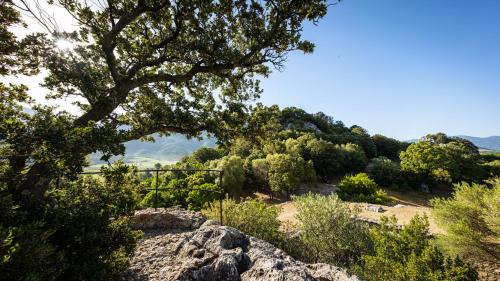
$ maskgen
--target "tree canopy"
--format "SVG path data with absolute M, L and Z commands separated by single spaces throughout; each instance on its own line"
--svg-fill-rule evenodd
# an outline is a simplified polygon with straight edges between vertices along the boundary
M 2 110 L 3 120 L 1 140 L 17 158 L 11 158 L 11 168 L 15 174 L 25 174 L 21 180 L 11 181 L 12 185 L 25 186 L 21 193 L 33 198 L 24 201 L 41 202 L 49 181 L 57 174 L 74 175 L 82 170 L 87 155 L 98 150 L 104 153 L 103 159 L 124 152 L 123 142 L 134 139 L 146 138 L 153 133 L 165 134 L 181 133 L 193 138 L 204 131 L 215 134 L 220 141 L 237 131 L 248 109 L 248 103 L 261 94 L 258 77 L 267 76 L 273 67 L 281 70 L 288 53 L 297 50 L 309 53 L 313 51 L 314 44 L 302 38 L 302 25 L 304 21 L 316 21 L 325 15 L 328 3 L 322 0 L 294 1 L 216 1 L 122 0 L 108 1 L 106 5 L 97 7 L 80 0 L 55 1 L 75 19 L 77 30 L 70 33 L 50 29 L 51 25 L 47 24 L 49 35 L 26 38 L 20 41 L 5 28 L 19 21 L 19 13 L 9 2 L 2 2 L 2 35 L 8 42 L 2 52 L 2 75 L 15 71 L 36 72 L 38 64 L 49 71 L 43 85 L 51 91 L 50 98 L 57 99 L 77 96 L 82 114 L 77 116 L 64 111 L 56 112 L 54 108 L 31 105 L 35 113 L 31 116 L 21 113 L 21 104 L 29 100 L 25 87 L 19 86 L 2 89 L 2 104 L 9 106 Z M 68 53 L 55 48 L 55 41 L 63 38 L 74 43 L 74 48 Z M 36 15 L 36 8 L 27 1 L 21 1 L 19 8 Z M 29 48 L 32 38 L 40 39 L 34 45 L 38 48 Z

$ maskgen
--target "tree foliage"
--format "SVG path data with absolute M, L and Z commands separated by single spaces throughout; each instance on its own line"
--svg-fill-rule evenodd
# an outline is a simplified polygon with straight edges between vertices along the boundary
M 407 149 L 400 154 L 402 171 L 411 173 L 417 176 L 420 180 L 432 183 L 437 182 L 453 183 L 462 180 L 475 180 L 480 179 L 485 175 L 478 163 L 478 154 L 471 148 L 467 142 L 457 141 L 449 141 L 445 143 L 431 139 L 411 144 Z
M 287 154 L 273 154 L 267 156 L 269 185 L 272 191 L 279 194 L 281 193 L 288 196 L 294 192 L 298 188 L 300 184 L 308 184 L 315 183 L 315 174 L 312 166 L 312 162 L 308 162 L 300 157 Z
M 469 265 L 457 258 L 453 259 L 446 257 L 433 245 L 429 232 L 429 226 L 427 217 L 422 217 L 416 216 L 399 231 L 395 217 L 389 218 L 383 217 L 380 227 L 371 228 L 370 235 L 373 242 L 374 250 L 373 254 L 364 254 L 362 257 L 362 266 L 355 271 L 365 280 L 398 280 L 403 281 L 410 280 L 417 281 L 436 280 L 460 280 L 464 281 L 468 280 L 472 281 L 477 279 L 477 272 Z
M 491 182 L 492 187 L 490 188 L 484 185 L 463 183 L 455 185 L 455 190 L 452 198 L 444 199 L 434 199 L 431 203 L 433 207 L 433 215 L 437 221 L 446 231 L 447 235 L 440 237 L 441 245 L 452 253 L 463 255 L 477 255 L 498 260 L 500 259 L 500 247 L 492 241 L 500 239 L 500 179 L 497 178 Z
M 380 189 L 376 182 L 371 179 L 366 173 L 359 173 L 355 175 L 348 175 L 343 178 L 338 185 L 339 189 L 337 193 L 342 200 L 352 201 L 357 202 L 364 202 L 381 204 L 385 204 L 391 202 L 390 198 L 386 194 L 385 192 Z
M 360 221 L 355 220 L 359 210 L 353 209 L 339 199 L 335 194 L 326 196 L 311 193 L 301 196 L 293 197 L 294 203 L 298 210 L 296 217 L 299 222 L 300 231 L 299 233 L 300 239 L 307 250 L 307 256 L 303 257 L 310 262 L 324 262 L 340 266 L 348 266 L 354 264 L 359 258 L 361 254 L 368 249 L 369 243 L 369 238 L 367 229 Z
M 373 158 L 370 162 L 366 168 L 367 174 L 378 184 L 382 186 L 388 187 L 395 186 L 401 181 L 400 177 L 401 177 L 400 169 L 398 165 L 389 159 L 385 157 L 381 156 L 382 157 Z

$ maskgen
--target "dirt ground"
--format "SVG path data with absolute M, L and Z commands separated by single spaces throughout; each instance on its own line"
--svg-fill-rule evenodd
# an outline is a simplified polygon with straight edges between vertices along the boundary
M 390 216 L 394 215 L 398 220 L 398 224 L 403 225 L 407 224 L 416 215 L 428 215 L 430 231 L 433 234 L 444 234 L 444 230 L 439 227 L 431 216 L 431 210 L 429 202 L 432 198 L 439 197 L 446 197 L 450 196 L 450 190 L 442 189 L 438 189 L 429 194 L 407 190 L 403 191 L 385 190 L 389 196 L 393 199 L 394 203 L 390 206 L 376 205 L 382 207 L 383 212 L 376 212 L 367 210 L 366 206 L 376 204 L 358 203 L 348 203 L 353 206 L 358 205 L 362 210 L 359 216 L 363 219 L 371 221 L 379 221 L 382 216 Z M 279 218 L 283 223 L 288 222 L 293 224 L 297 223 L 295 216 L 297 209 L 291 201 L 272 199 L 266 194 L 257 192 L 251 195 L 253 198 L 280 206 L 281 210 Z M 468 260 L 477 268 L 479 275 L 478 281 L 487 281 L 500 280 L 500 263 L 493 261 Z M 306 189 L 298 193 L 312 192 L 327 195 L 335 192 L 337 188 L 335 184 L 320 184 L 313 190 Z
M 380 213 L 374 212 L 365 209 L 368 204 L 364 203 L 348 203 L 353 206 L 356 205 L 360 206 L 362 211 L 359 215 L 361 218 L 374 221 L 379 221 L 382 216 L 394 216 L 398 219 L 398 224 L 404 225 L 408 223 L 414 215 L 422 215 L 426 214 L 429 219 L 430 228 L 430 232 L 434 234 L 441 234 L 445 232 L 436 225 L 430 214 L 430 207 L 420 207 L 404 205 L 397 207 L 381 206 L 384 211 Z M 281 212 L 278 218 L 283 222 L 296 223 L 295 215 L 297 212 L 297 210 L 293 203 L 289 201 L 279 204 L 281 208 Z
M 374 221 L 379 221 L 382 216 L 394 216 L 398 219 L 398 224 L 403 225 L 407 224 L 416 215 L 427 215 L 430 226 L 430 232 L 434 234 L 443 234 L 444 232 L 435 222 L 431 215 L 431 210 L 429 206 L 429 200 L 437 196 L 449 196 L 443 191 L 438 190 L 435 194 L 428 194 L 412 191 L 397 191 L 385 190 L 394 201 L 393 206 L 376 205 L 382 207 L 383 212 L 375 212 L 367 210 L 367 203 L 348 203 L 353 206 L 357 205 L 362 210 L 359 216 L 363 219 Z M 281 211 L 279 218 L 282 222 L 296 223 L 295 215 L 297 210 L 292 201 L 282 201 L 274 199 L 270 199 L 266 194 L 256 192 L 253 196 L 259 200 L 280 205 Z M 307 191 L 327 195 L 335 192 L 337 188 L 335 184 L 320 184 L 315 188 Z M 304 189 L 302 193 L 306 192 Z

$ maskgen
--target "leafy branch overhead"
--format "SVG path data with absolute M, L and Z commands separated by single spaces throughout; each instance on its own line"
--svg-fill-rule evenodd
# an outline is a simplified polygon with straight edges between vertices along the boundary
M 85 112 L 74 121 L 74 126 L 84 126 L 93 121 L 97 122 L 105 120 L 131 126 L 130 139 L 137 138 L 155 132 L 178 132 L 195 135 L 201 130 L 216 131 L 221 123 L 215 121 L 235 121 L 235 115 L 245 112 L 245 102 L 257 97 L 261 92 L 256 75 L 269 75 L 270 67 L 282 68 L 288 52 L 296 50 L 312 52 L 313 44 L 301 38 L 303 20 L 316 21 L 326 14 L 326 1 L 200 1 L 168 1 L 164 0 L 146 1 L 108 1 L 107 5 L 99 9 L 76 0 L 58 2 L 79 22 L 79 30 L 71 34 L 59 34 L 77 42 L 77 46 L 69 55 L 53 50 L 47 58 L 46 67 L 51 71 L 45 82 L 46 86 L 55 91 L 54 98 L 69 96 L 83 97 L 87 102 L 81 105 Z M 218 98 L 213 93 L 220 93 Z
M 53 5 L 63 7 L 76 21 L 78 28 L 73 32 L 63 32 L 37 1 L 19 0 L 16 6 L 4 4 L 16 13 L 29 13 L 45 27 L 50 35 L 37 42 L 39 47 L 33 57 L 39 60 L 40 66 L 49 70 L 43 85 L 51 91 L 50 98 L 55 99 L 74 97 L 82 111 L 80 116 L 54 112 L 52 108 L 35 107 L 35 117 L 39 109 L 46 115 L 53 115 L 53 132 L 40 132 L 39 138 L 43 145 L 22 142 L 23 150 L 14 153 L 33 156 L 34 163 L 26 174 L 30 183 L 38 182 L 38 176 L 65 166 L 68 159 L 75 159 L 67 171 L 79 172 L 88 152 L 103 151 L 105 159 L 124 152 L 123 142 L 134 139 L 142 139 L 153 133 L 167 134 L 179 132 L 190 137 L 197 136 L 203 131 L 214 134 L 222 141 L 237 132 L 245 122 L 249 103 L 261 94 L 258 78 L 267 76 L 273 68 L 282 69 L 288 53 L 297 49 L 307 53 L 312 52 L 314 44 L 301 38 L 303 21 L 315 22 L 326 14 L 327 2 L 320 0 L 298 1 L 215 1 L 122 0 L 89 2 L 80 0 L 47 1 Z M 62 39 L 72 41 L 74 48 L 69 52 L 56 48 L 56 41 Z M 56 141 L 47 142 L 48 133 L 53 139 L 66 141 L 64 146 Z M 39 147 L 44 147 L 44 153 L 36 152 Z M 17 52 L 18 58 L 24 53 Z M 21 21 L 16 16 L 13 21 Z

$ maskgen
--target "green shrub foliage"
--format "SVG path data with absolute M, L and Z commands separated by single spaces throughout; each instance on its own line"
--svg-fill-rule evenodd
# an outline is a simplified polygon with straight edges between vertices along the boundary
M 340 266 L 347 266 L 356 263 L 363 252 L 367 250 L 369 245 L 369 238 L 366 226 L 355 218 L 360 210 L 350 208 L 347 204 L 341 201 L 336 194 L 325 196 L 310 193 L 306 195 L 293 197 L 293 200 L 298 210 L 296 217 L 299 222 L 299 235 L 302 247 L 306 250 L 302 259 L 311 262 L 324 262 Z
M 392 201 L 388 197 L 370 177 L 365 173 L 359 173 L 355 175 L 348 175 L 343 178 L 338 185 L 339 189 L 338 194 L 342 200 L 358 202 L 364 202 L 382 204 L 390 203 Z
M 399 166 L 388 158 L 381 156 L 382 157 L 373 158 L 370 162 L 366 168 L 367 174 L 378 184 L 385 187 L 389 187 L 396 186 L 401 180 L 401 175 Z
M 222 181 L 222 186 L 225 191 L 232 194 L 236 194 L 240 192 L 244 186 L 245 180 L 245 175 L 242 158 L 238 156 L 226 156 L 221 159 L 218 163 L 217 168 L 224 171 Z
M 496 178 L 489 183 L 493 186 L 489 187 L 485 185 L 463 183 L 455 185 L 455 190 L 452 198 L 444 199 L 434 199 L 431 203 L 433 207 L 432 213 L 436 220 L 446 231 L 446 235 L 440 236 L 439 241 L 441 246 L 453 254 L 479 256 L 500 261 L 500 246 L 494 242 L 500 240 L 500 179 Z
M 106 280 L 115 279 L 126 267 L 140 233 L 131 229 L 127 218 L 136 208 L 137 196 L 132 187 L 138 177 L 126 167 L 119 164 L 111 169 L 105 169 L 103 178 L 89 176 L 81 177 L 74 181 L 63 181 L 49 190 L 41 213 L 36 222 L 31 222 L 25 215 L 17 212 L 17 208 L 7 195 L 2 195 L 2 209 L 0 233 L 2 240 L 0 251 L 2 258 L 0 265 L 1 278 L 5 280 Z
M 405 281 L 409 280 L 422 281 L 454 280 L 471 281 L 477 279 L 477 272 L 469 265 L 457 258 L 453 259 L 444 256 L 432 242 L 429 232 L 429 226 L 427 217 L 422 217 L 416 216 L 406 225 L 400 230 L 394 217 L 389 218 L 383 216 L 380 227 L 372 227 L 370 233 L 373 244 L 373 253 L 362 255 L 362 261 L 361 266 L 355 266 L 354 271 L 364 280 L 372 280 L 376 281 L 383 280 Z
M 283 235 L 280 231 L 280 222 L 278 219 L 279 208 L 273 205 L 269 206 L 262 202 L 259 202 L 255 200 L 246 200 L 240 203 L 238 203 L 232 199 L 226 198 L 223 202 L 223 222 L 224 224 L 238 229 L 244 233 L 269 242 L 278 246 L 282 244 L 283 239 Z M 210 219 L 219 221 L 219 216 L 220 208 L 218 202 L 214 202 L 206 208 L 202 210 L 203 215 Z
M 410 145 L 407 149 L 400 154 L 401 164 L 401 171 L 413 174 L 419 181 L 431 184 L 436 183 L 454 183 L 462 180 L 469 181 L 484 179 L 486 173 L 477 160 L 480 159 L 476 147 L 469 142 L 459 138 L 449 138 L 442 134 L 430 135 L 418 142 Z
M 315 182 L 315 175 L 314 170 L 310 161 L 306 161 L 299 156 L 284 154 L 271 154 L 273 155 L 268 155 L 266 159 L 268 163 L 268 172 L 269 186 L 274 193 L 281 194 L 288 196 L 293 193 L 298 188 L 300 184 L 310 184 Z

